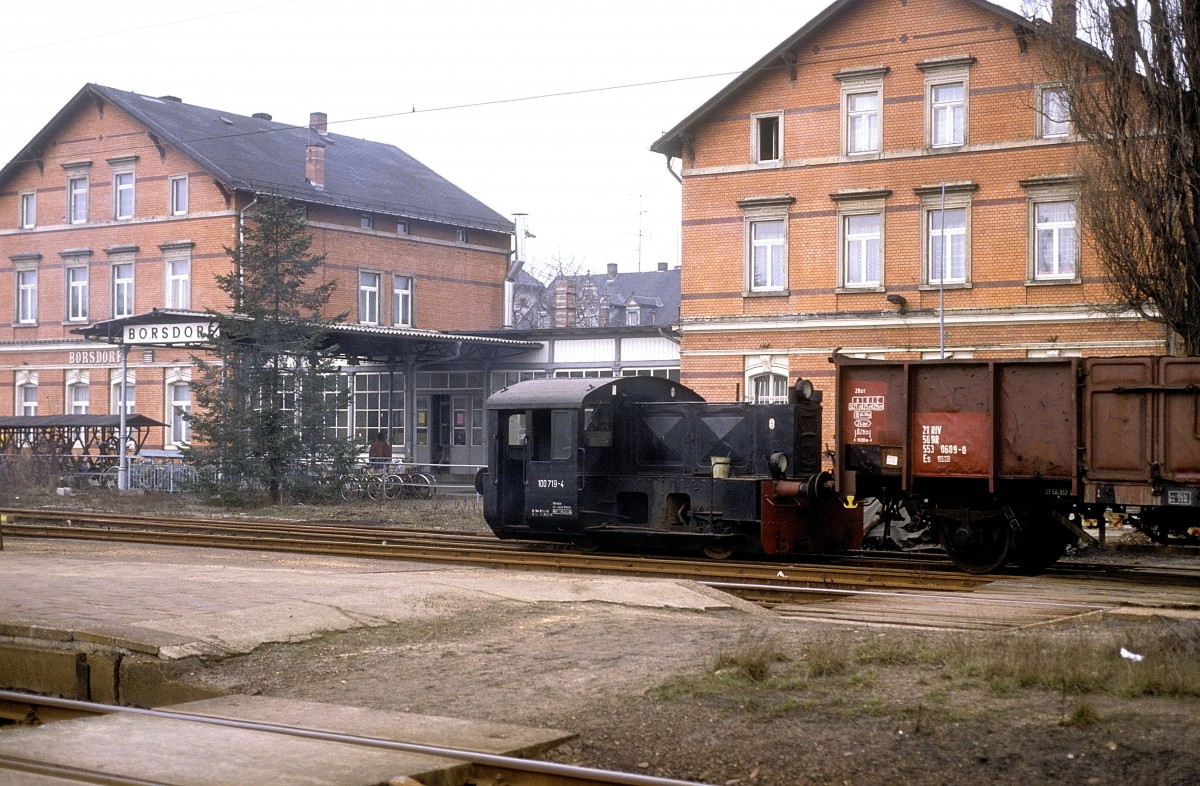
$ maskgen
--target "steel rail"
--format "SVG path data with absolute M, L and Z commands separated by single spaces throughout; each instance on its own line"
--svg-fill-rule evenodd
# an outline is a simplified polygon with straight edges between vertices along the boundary
M 625 786 L 698 786 L 698 782 L 681 780 L 514 757 L 464 749 L 407 742 L 286 725 L 243 720 L 166 710 L 148 709 L 34 695 L 0 689 L 0 701 L 19 702 L 97 714 L 125 714 L 200 723 L 242 730 L 276 734 L 323 741 L 349 744 L 363 747 L 412 753 L 467 762 L 475 766 L 483 765 L 506 773 L 505 782 L 515 782 L 508 774 L 549 776 L 555 784 L 621 784 Z
M 560 571 L 693 580 L 742 580 L 786 586 L 905 588 L 964 590 L 986 583 L 989 579 L 952 572 L 816 564 L 721 562 L 681 559 L 654 559 L 641 556 L 584 554 L 525 550 L 506 550 L 495 540 L 478 547 L 452 539 L 441 542 L 405 543 L 401 529 L 375 534 L 370 542 L 339 539 L 327 529 L 320 532 L 320 538 L 264 538 L 241 533 L 235 525 L 221 527 L 235 534 L 97 528 L 82 526 L 89 515 L 75 515 L 71 527 L 17 522 L 6 525 L 5 532 L 12 536 L 132 542 L 166 545 L 273 551 L 375 559 L 403 559 L 507 569 Z M 207 521 L 195 529 L 213 529 Z

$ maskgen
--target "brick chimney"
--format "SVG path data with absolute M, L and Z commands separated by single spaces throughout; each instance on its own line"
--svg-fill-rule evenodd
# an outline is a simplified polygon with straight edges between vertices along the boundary
M 575 327 L 577 320 L 576 296 L 573 284 L 565 277 L 560 276 L 555 283 L 554 300 L 554 327 Z
M 310 115 L 310 127 L 322 134 L 327 134 L 327 114 L 323 112 L 312 112 Z
M 316 189 L 323 190 L 324 186 L 325 162 L 325 145 L 318 143 L 311 143 L 306 146 L 305 167 L 305 176 L 308 182 Z
M 1075 37 L 1077 33 L 1077 9 L 1076 0 L 1051 0 L 1051 24 L 1067 37 Z
M 1136 70 L 1137 50 L 1139 33 L 1136 3 L 1132 0 L 1126 0 L 1123 5 L 1116 5 L 1111 8 L 1109 21 L 1112 38 L 1113 60 L 1119 69 L 1123 67 L 1131 71 Z

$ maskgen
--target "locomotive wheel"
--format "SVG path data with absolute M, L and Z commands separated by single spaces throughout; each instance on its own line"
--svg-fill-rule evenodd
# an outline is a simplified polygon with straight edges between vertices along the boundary
M 945 522 L 942 528 L 942 543 L 950 559 L 959 569 L 972 574 L 982 574 L 994 571 L 1006 562 L 1013 544 L 1013 532 L 1003 518 L 996 518 L 972 522 Z
M 713 560 L 721 560 L 726 559 L 733 554 L 732 549 L 726 546 L 718 544 L 713 544 L 703 547 L 702 551 L 704 555 Z

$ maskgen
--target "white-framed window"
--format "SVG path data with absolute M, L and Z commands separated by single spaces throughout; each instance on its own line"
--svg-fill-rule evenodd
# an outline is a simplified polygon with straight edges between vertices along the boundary
M 971 284 L 971 203 L 977 184 L 970 182 L 954 182 L 943 185 L 919 187 L 913 190 L 920 198 L 922 230 L 922 287 L 965 287 Z
M 67 299 L 67 321 L 87 321 L 89 313 L 89 267 L 85 264 L 76 264 L 66 267 Z
M 393 275 L 393 295 L 392 299 L 393 325 L 399 327 L 413 327 L 413 280 L 411 276 Z
M 742 199 L 737 202 L 744 212 L 745 284 L 746 294 L 785 294 L 788 283 L 788 209 L 795 198 L 788 196 L 755 196 Z
M 788 403 L 788 378 L 783 375 L 769 373 L 757 375 L 751 378 L 750 398 L 752 403 Z
M 874 90 L 866 92 L 851 92 L 846 95 L 845 103 L 846 155 L 878 153 L 880 143 L 880 92 Z
M 168 424 L 168 431 L 166 438 L 168 444 L 177 444 L 190 442 L 190 423 L 189 418 L 192 407 L 190 384 L 190 369 L 169 369 L 165 381 L 165 396 L 166 410 L 164 419 Z
M 15 270 L 17 296 L 16 309 L 17 323 L 22 324 L 36 324 L 38 313 L 38 272 L 37 267 Z
M 88 219 L 88 190 L 89 180 L 87 174 L 76 174 L 69 177 L 67 187 L 68 213 L 68 224 L 85 223 Z
M 919 62 L 916 67 L 924 74 L 925 108 L 925 145 L 930 148 L 962 146 L 967 143 L 969 136 L 970 94 L 969 71 L 976 58 L 969 56 L 956 56 Z
M 468 243 L 469 239 L 468 229 L 461 228 L 456 230 L 456 238 L 458 243 Z
M 14 396 L 14 414 L 21 416 L 28 416 L 37 415 L 38 405 L 38 372 L 24 368 L 18 368 L 15 373 Z
M 1038 121 L 1037 128 L 1039 138 L 1061 138 L 1069 135 L 1071 130 L 1070 121 L 1069 95 L 1067 89 L 1061 86 L 1042 86 L 1038 92 Z
M 114 370 L 110 383 L 110 402 L 109 413 L 114 414 L 120 414 L 123 394 L 126 415 L 134 414 L 136 407 L 136 380 L 134 372 L 130 371 L 123 384 L 121 379 L 119 370 Z
M 929 92 L 930 118 L 930 144 L 934 147 L 963 145 L 965 139 L 966 91 L 964 83 L 962 81 L 930 85 Z
M 754 163 L 775 162 L 783 159 L 783 114 L 778 112 L 752 115 L 752 154 Z
M 1078 239 L 1076 225 L 1076 203 L 1071 200 L 1056 201 L 1034 201 L 1031 206 L 1033 214 L 1033 234 L 1034 280 L 1077 279 Z
M 36 227 L 36 192 L 31 191 L 19 193 L 19 219 L 18 227 L 25 229 Z
M 359 323 L 366 325 L 378 325 L 380 318 L 380 297 L 381 273 L 372 271 L 360 271 L 358 297 Z
M 135 184 L 133 171 L 114 172 L 113 179 L 114 219 L 125 220 L 133 218 L 135 206 Z
M 963 206 L 927 211 L 926 218 L 927 234 L 928 284 L 957 284 L 966 282 L 967 210 Z
M 132 316 L 134 312 L 134 262 L 130 261 L 115 261 L 111 266 L 111 305 L 113 318 Z
M 166 267 L 166 308 L 185 309 L 190 308 L 190 255 L 186 258 L 167 259 L 165 263 Z
M 1027 277 L 1030 284 L 1080 283 L 1082 279 L 1079 264 L 1081 250 L 1078 216 L 1079 180 L 1073 176 L 1053 175 L 1027 178 L 1019 182 L 1028 191 L 1028 262 Z
M 38 414 L 38 388 L 36 376 L 32 376 L 18 381 L 16 392 L 16 410 L 15 414 L 25 416 L 34 416 Z
M 670 379 L 678 382 L 680 377 L 680 372 L 678 368 L 664 367 L 638 367 L 636 368 L 625 368 L 621 369 L 620 376 L 624 377 L 641 376 L 650 376 Z
M 840 145 L 842 156 L 853 156 L 878 155 L 882 150 L 883 124 L 882 110 L 884 103 L 883 93 L 884 79 L 890 69 L 885 66 L 845 69 L 834 74 L 840 83 L 841 108 L 841 136 Z
M 68 390 L 67 401 L 69 410 L 67 414 L 76 415 L 85 415 L 89 414 L 90 404 L 90 387 L 87 381 L 78 381 L 68 385 Z
M 750 290 L 755 291 L 782 290 L 786 285 L 786 231 L 787 223 L 786 219 L 748 221 L 750 273 Z
M 369 230 L 374 228 L 373 216 L 369 215 L 360 215 L 360 228 Z
M 883 270 L 882 237 L 883 216 L 881 212 L 848 212 L 840 216 L 842 241 L 841 250 L 842 269 L 841 274 L 841 286 L 847 288 L 880 288 L 883 283 L 882 274 Z
M 402 235 L 406 235 L 410 234 L 410 229 L 409 222 L 404 220 L 398 220 L 396 224 L 396 233 Z
M 181 175 L 168 178 L 169 188 L 169 202 L 170 216 L 187 215 L 189 208 L 189 184 L 187 175 Z
M 636 305 L 626 306 L 625 313 L 625 324 L 628 326 L 639 326 L 641 323 L 641 310 L 639 306 Z
M 554 371 L 554 378 L 609 378 L 614 376 L 613 370 L 609 368 L 607 369 L 558 369 Z

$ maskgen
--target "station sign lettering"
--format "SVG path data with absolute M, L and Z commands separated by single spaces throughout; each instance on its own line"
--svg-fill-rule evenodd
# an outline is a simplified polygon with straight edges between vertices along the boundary
M 83 351 L 72 351 L 68 353 L 68 366 L 94 365 L 112 366 L 120 363 L 120 354 L 118 350 L 87 350 Z
M 218 329 L 216 324 L 211 322 L 126 325 L 123 332 L 123 343 L 131 345 L 181 345 L 203 343 L 216 336 Z

